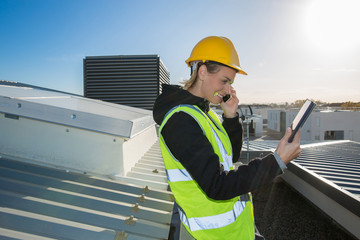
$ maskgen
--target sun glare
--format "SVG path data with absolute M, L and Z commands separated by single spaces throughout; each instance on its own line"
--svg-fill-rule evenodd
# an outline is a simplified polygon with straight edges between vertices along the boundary
M 307 37 L 312 44 L 317 48 L 329 52 L 336 52 L 350 50 L 360 46 L 360 33 L 359 29 L 360 17 L 360 0 L 312 0 L 307 10 L 304 23 L 305 23 L 305 30 L 307 34 Z

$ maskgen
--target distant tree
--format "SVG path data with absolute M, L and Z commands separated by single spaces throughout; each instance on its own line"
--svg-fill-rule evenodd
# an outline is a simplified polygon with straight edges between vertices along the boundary
M 301 108 L 301 106 L 305 103 L 306 99 L 304 100 L 296 100 L 292 105 L 292 107 L 297 108 Z
M 287 102 L 286 101 L 284 106 L 286 110 L 287 109 L 289 108 L 289 103 Z
M 327 107 L 339 107 L 344 103 L 329 103 L 328 102 Z
M 296 108 L 301 108 L 301 106 L 305 103 L 306 99 L 302 100 L 296 100 L 293 104 L 292 102 L 291 107 Z M 326 105 L 326 103 L 321 101 L 322 100 L 318 100 L 310 99 L 311 101 L 315 102 L 317 106 L 321 106 Z
M 313 100 L 317 105 L 318 106 L 323 106 L 327 105 L 327 103 L 320 100 Z
M 341 109 L 349 109 L 356 108 L 360 108 L 360 103 L 356 103 L 349 101 L 347 102 L 346 102 L 341 105 Z

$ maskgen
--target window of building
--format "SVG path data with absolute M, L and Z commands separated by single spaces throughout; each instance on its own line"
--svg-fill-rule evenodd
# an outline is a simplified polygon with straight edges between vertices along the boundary
M 344 140 L 344 131 L 325 131 L 324 136 L 324 140 Z

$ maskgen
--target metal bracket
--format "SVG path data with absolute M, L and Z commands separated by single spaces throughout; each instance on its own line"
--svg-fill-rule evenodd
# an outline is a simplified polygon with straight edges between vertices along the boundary
M 138 197 L 138 200 L 143 203 L 144 203 L 146 199 L 145 200 L 145 196 L 143 193 L 142 195 Z
M 134 224 L 135 226 L 136 221 L 137 220 L 135 220 L 133 215 L 132 214 L 129 218 L 125 219 L 125 224 L 133 226 Z
M 146 185 L 143 189 L 144 194 L 145 193 L 149 193 L 150 191 L 149 187 L 147 186 Z
M 131 206 L 131 211 L 134 212 L 139 212 L 140 210 L 139 205 L 137 202 L 132 208 Z
M 124 231 L 120 231 L 122 232 L 116 232 L 116 234 L 114 238 L 114 240 L 126 240 L 128 236 L 128 234 Z

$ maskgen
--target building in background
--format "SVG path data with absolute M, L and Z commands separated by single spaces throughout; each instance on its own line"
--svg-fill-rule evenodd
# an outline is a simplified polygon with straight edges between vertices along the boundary
M 360 142 L 360 128 L 359 124 L 360 120 L 360 111 L 314 111 L 301 129 L 301 139 L 314 141 L 315 140 L 323 141 L 324 140 L 350 140 Z M 291 110 L 287 111 L 281 110 L 268 110 L 268 128 L 272 130 L 284 133 L 287 127 L 290 126 L 298 111 L 299 110 Z
M 88 56 L 83 60 L 84 68 L 84 96 L 88 98 L 92 98 L 114 103 L 151 110 L 157 97 L 162 91 L 161 84 L 170 82 L 170 74 L 158 55 L 117 55 L 115 56 Z

